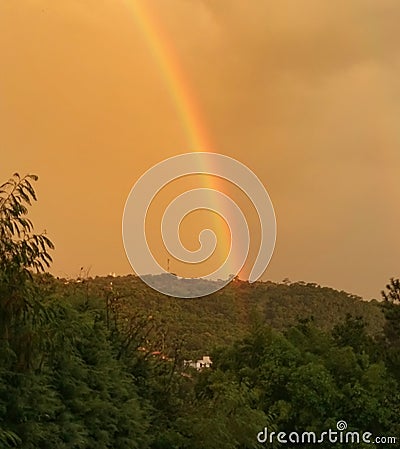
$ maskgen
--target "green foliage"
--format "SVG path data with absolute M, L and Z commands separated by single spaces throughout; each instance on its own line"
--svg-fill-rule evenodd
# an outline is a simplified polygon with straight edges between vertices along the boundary
M 205 378 L 199 382 L 207 388 L 198 391 L 197 399 L 193 404 L 187 417 L 180 419 L 179 424 L 181 431 L 189 440 L 188 444 L 183 447 L 200 449 L 205 448 L 225 449 L 242 448 L 257 448 L 256 434 L 265 424 L 271 424 L 271 417 L 265 414 L 257 405 L 259 401 L 259 394 L 243 382 L 239 382 L 229 373 L 218 370 L 214 370 L 208 373 L 204 373 Z
M 154 342 L 164 338 L 164 348 L 170 348 L 177 339 L 183 341 L 182 349 L 185 358 L 192 359 L 206 354 L 215 346 L 230 344 L 244 336 L 257 323 L 266 324 L 283 332 L 287 329 L 297 325 L 300 321 L 312 318 L 316 327 L 328 331 L 345 320 L 347 315 L 361 318 L 365 324 L 365 332 L 370 336 L 382 335 L 385 319 L 380 305 L 377 301 L 367 302 L 346 293 L 305 283 L 277 284 L 270 282 L 258 282 L 254 284 L 236 281 L 214 294 L 207 297 L 189 300 L 166 297 L 151 289 L 136 276 L 122 276 L 120 277 L 104 277 L 90 278 L 78 283 L 71 280 L 68 285 L 63 285 L 64 279 L 59 282 L 60 291 L 69 291 L 71 296 L 88 294 L 92 299 L 111 295 L 120 305 L 124 313 L 130 316 L 152 317 L 153 330 L 147 338 Z M 156 335 L 161 328 L 164 336 Z M 112 293 L 109 289 L 112 281 Z
M 233 347 L 221 349 L 214 354 L 214 370 L 221 370 L 230 379 L 249 385 L 252 393 L 257 392 L 257 407 L 275 418 L 273 422 L 278 429 L 287 433 L 294 431 L 312 431 L 318 434 L 330 428 L 335 430 L 337 420 L 347 420 L 350 430 L 369 431 L 376 435 L 398 435 L 398 422 L 397 415 L 400 404 L 399 383 L 385 366 L 385 353 L 381 351 L 379 360 L 372 361 L 358 339 L 348 341 L 348 346 L 344 341 L 343 336 L 349 337 L 348 321 L 331 333 L 323 332 L 310 323 L 301 323 L 296 327 L 288 330 L 286 337 L 268 328 L 256 328 L 245 338 L 235 343 Z M 357 321 L 359 328 L 364 328 L 364 323 Z M 321 447 L 332 447 L 327 443 Z M 309 447 L 305 444 L 296 447 Z
M 0 429 L 0 443 L 1 447 L 9 448 L 13 447 L 17 447 L 21 442 L 21 440 L 17 435 L 10 431 L 6 431 L 2 429 Z
M 78 282 L 55 279 L 43 271 L 51 261 L 48 251 L 54 247 L 47 236 L 34 234 L 32 223 L 26 217 L 28 206 L 37 198 L 31 184 L 37 177 L 15 175 L 0 190 L 0 448 L 46 449 L 250 449 L 261 447 L 256 437 L 264 428 L 274 432 L 309 431 L 321 432 L 335 428 L 337 420 L 347 420 L 350 430 L 369 431 L 377 435 L 399 436 L 400 390 L 400 306 L 396 300 L 397 283 L 391 282 L 384 307 L 376 303 L 366 303 L 348 294 L 304 283 L 260 283 L 252 285 L 238 280 L 210 297 L 186 301 L 166 298 L 150 290 L 135 277 L 84 279 Z M 214 367 L 199 372 L 184 367 L 183 359 L 210 352 Z M 292 447 L 308 447 L 301 444 Z
M 40 305 L 36 299 L 35 287 L 32 282 L 32 271 L 40 272 L 50 265 L 51 259 L 49 251 L 55 247 L 45 234 L 34 234 L 32 222 L 27 218 L 28 208 L 36 198 L 31 182 L 37 180 L 37 176 L 29 175 L 22 178 L 16 173 L 12 178 L 0 186 L 0 338 L 11 342 L 13 348 L 16 352 L 18 366 L 22 369 L 27 367 L 31 362 L 31 354 L 35 340 L 34 325 L 41 318 Z
M 52 243 L 44 234 L 33 234 L 33 223 L 26 216 L 28 211 L 28 207 L 37 199 L 31 182 L 39 179 L 34 175 L 27 175 L 22 178 L 16 173 L 9 180 L 0 186 L 0 270 L 3 281 L 11 283 L 16 280 L 14 277 L 17 273 L 21 276 L 25 276 L 29 275 L 29 269 L 33 269 L 37 271 L 44 271 L 46 267 L 50 267 L 51 258 L 47 250 L 55 248 Z

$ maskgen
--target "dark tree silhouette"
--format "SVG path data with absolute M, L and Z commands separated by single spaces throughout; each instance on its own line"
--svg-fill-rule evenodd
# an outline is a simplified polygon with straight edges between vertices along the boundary
M 398 303 L 400 303 L 400 279 L 390 278 L 390 283 L 386 285 L 387 292 L 383 291 L 381 293 L 384 300 L 387 301 L 397 304 Z

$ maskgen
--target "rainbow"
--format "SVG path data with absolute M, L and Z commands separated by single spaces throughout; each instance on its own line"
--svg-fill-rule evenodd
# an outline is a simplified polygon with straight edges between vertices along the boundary
M 132 10 L 134 19 L 145 40 L 154 60 L 159 67 L 159 71 L 165 83 L 174 103 L 189 145 L 189 151 L 195 152 L 200 151 L 212 151 L 212 145 L 206 129 L 205 123 L 196 104 L 195 97 L 183 73 L 173 48 L 168 42 L 168 39 L 163 30 L 155 15 L 145 3 L 143 0 L 126 0 L 127 6 Z
M 196 103 L 196 98 L 190 87 L 189 83 L 185 77 L 174 50 L 155 15 L 146 2 L 142 0 L 125 0 L 125 4 L 132 13 L 135 23 L 143 36 L 155 62 L 158 66 L 160 75 L 165 83 L 175 107 L 188 143 L 190 152 L 213 152 L 213 145 L 205 125 L 205 121 L 202 116 Z M 221 191 L 221 180 L 212 176 L 202 176 L 202 186 Z M 221 244 L 220 249 L 223 254 L 228 254 L 231 243 L 231 234 L 220 229 Z M 210 163 L 206 155 L 202 155 L 199 161 L 200 168 L 207 172 L 207 167 Z M 218 205 L 214 205 L 218 211 Z

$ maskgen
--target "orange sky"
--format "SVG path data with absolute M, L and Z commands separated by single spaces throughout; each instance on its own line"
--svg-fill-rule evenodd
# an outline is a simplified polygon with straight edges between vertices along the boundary
M 247 2 L 242 0 L 155 0 L 143 3 L 155 16 L 176 56 L 213 146 L 212 150 L 237 158 L 251 168 L 264 183 L 274 204 L 278 225 L 276 250 L 264 278 L 279 281 L 285 278 L 315 282 L 369 297 L 377 297 L 390 276 L 399 276 L 400 242 L 397 231 L 400 220 L 400 5 L 397 0 L 316 0 Z M 130 273 L 121 238 L 121 221 L 125 200 L 134 182 L 150 167 L 164 158 L 191 150 L 174 98 L 141 30 L 129 1 L 59 0 L 24 0 L 0 3 L 0 149 L 1 153 L 0 180 L 5 180 L 14 172 L 39 174 L 37 189 L 39 201 L 31 213 L 38 232 L 45 228 L 56 245 L 52 273 L 61 276 L 76 276 L 81 266 L 91 267 L 89 274 Z

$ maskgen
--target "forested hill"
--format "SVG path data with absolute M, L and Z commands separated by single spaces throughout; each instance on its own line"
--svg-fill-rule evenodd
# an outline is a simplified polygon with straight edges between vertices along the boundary
M 316 326 L 324 330 L 329 330 L 344 320 L 347 315 L 362 317 L 370 334 L 376 335 L 382 331 L 385 319 L 378 301 L 367 302 L 356 296 L 319 285 L 301 282 L 289 283 L 257 282 L 253 284 L 237 280 L 232 282 L 220 291 L 206 297 L 193 299 L 178 299 L 162 295 L 150 288 L 136 276 L 131 275 L 120 277 L 101 277 L 73 280 L 53 279 L 62 295 L 95 303 L 104 301 L 104 307 L 121 307 L 129 317 L 135 316 L 137 321 L 150 316 L 155 328 L 163 330 L 162 344 L 164 349 L 170 347 L 170 343 L 175 340 L 183 340 L 183 347 L 190 355 L 208 353 L 213 347 L 228 344 L 241 337 L 256 323 L 267 324 L 279 330 L 283 330 L 303 320 L 312 320 Z

